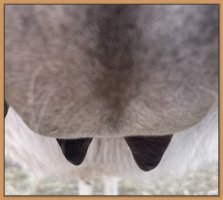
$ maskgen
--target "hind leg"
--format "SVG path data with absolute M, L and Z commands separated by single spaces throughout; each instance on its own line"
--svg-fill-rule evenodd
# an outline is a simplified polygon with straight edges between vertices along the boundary
M 6 117 L 8 110 L 9 107 L 6 101 L 4 99 L 4 117 Z

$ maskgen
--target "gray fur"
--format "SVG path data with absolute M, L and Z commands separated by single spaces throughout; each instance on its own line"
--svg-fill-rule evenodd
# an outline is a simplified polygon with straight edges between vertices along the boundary
M 61 138 L 100 137 L 117 137 L 143 135 L 162 135 L 171 134 L 188 128 L 199 122 L 207 113 L 218 98 L 218 6 L 214 5 L 65 5 L 6 5 L 5 10 L 5 92 L 6 100 L 16 111 L 33 131 L 42 135 Z

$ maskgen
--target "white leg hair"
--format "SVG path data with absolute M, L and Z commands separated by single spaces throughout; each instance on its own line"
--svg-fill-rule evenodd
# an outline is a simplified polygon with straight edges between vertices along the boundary
M 103 187 L 104 185 L 103 192 L 104 190 L 103 194 L 106 195 L 118 195 L 119 193 L 119 188 L 118 190 L 119 186 L 118 188 L 119 181 L 120 179 L 118 177 L 108 176 L 105 174 L 104 173 L 102 177 Z
M 82 179 L 78 179 L 78 189 L 79 195 L 92 195 L 93 193 L 93 185 L 91 184 L 94 184 L 90 181 L 86 181 Z
M 35 174 L 37 178 L 41 178 L 57 174 L 59 172 L 67 171 L 73 173 L 73 165 L 68 162 L 64 157 L 59 146 L 54 138 L 46 137 L 37 134 L 33 132 L 26 126 L 22 120 L 12 108 L 9 109 L 7 116 L 5 120 L 5 158 L 6 158 L 15 162 L 22 166 L 22 167 Z M 58 164 L 63 162 L 63 165 Z

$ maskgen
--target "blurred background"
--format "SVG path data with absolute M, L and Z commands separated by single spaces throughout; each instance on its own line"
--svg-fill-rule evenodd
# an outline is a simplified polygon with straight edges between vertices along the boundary
M 120 180 L 118 190 L 119 188 L 119 195 L 218 195 L 218 166 L 216 161 L 204 167 L 200 167 L 195 171 L 189 171 L 180 178 L 172 177 L 165 177 L 152 183 L 152 184 L 148 182 L 147 185 L 145 179 L 142 184 L 127 180 Z M 38 181 L 29 173 L 17 165 L 10 162 L 6 160 L 5 165 L 5 194 L 8 195 L 78 195 L 78 186 L 77 181 L 69 181 L 65 182 L 59 179 L 58 180 L 52 179 L 43 179 L 42 181 Z M 95 177 L 93 187 L 93 194 L 98 195 L 103 195 L 102 181 L 101 181 L 100 177 Z

